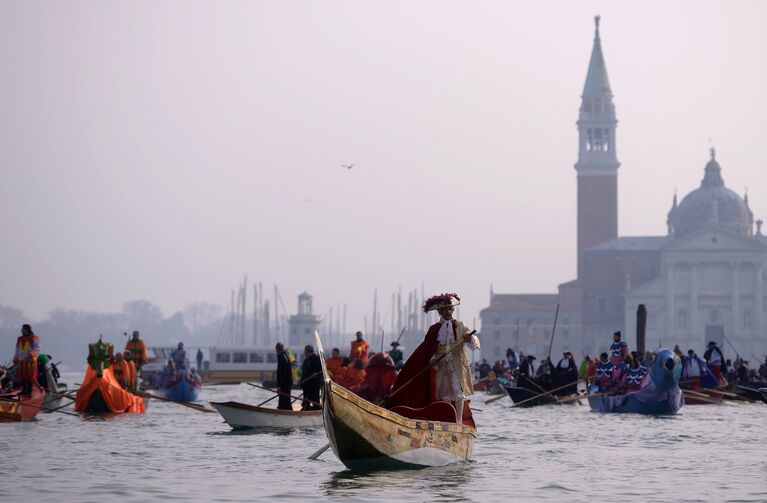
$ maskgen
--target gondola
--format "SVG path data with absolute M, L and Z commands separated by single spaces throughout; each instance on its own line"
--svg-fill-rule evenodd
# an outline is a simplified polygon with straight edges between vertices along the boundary
M 543 391 L 534 391 L 524 387 L 514 386 L 505 386 L 506 391 L 516 406 L 523 408 L 544 405 L 556 404 L 558 403 L 556 399 L 550 395 L 542 395 Z M 531 398 L 538 396 L 532 400 Z
M 244 429 L 271 428 L 304 428 L 323 427 L 322 411 L 318 410 L 303 411 L 299 410 L 283 410 L 272 408 L 261 407 L 231 401 L 227 402 L 209 402 L 218 411 L 227 423 L 235 430 Z
M 359 470 L 440 466 L 470 459 L 477 436 L 476 428 L 448 421 L 456 416 L 454 407 L 449 402 L 437 402 L 424 409 L 410 409 L 406 407 L 396 407 L 399 413 L 383 408 L 365 400 L 331 380 L 327 371 L 320 337 L 315 335 L 323 370 L 323 424 L 332 449 L 337 458 L 350 469 Z

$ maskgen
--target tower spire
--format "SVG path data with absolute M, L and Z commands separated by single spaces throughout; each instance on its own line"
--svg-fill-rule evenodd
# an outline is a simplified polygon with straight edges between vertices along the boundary
M 598 15 L 594 17 L 595 23 L 595 31 L 594 42 L 589 66 L 586 81 L 583 92 L 583 96 L 604 97 L 613 97 L 611 89 L 601 46 L 601 41 L 599 29 L 601 17 Z

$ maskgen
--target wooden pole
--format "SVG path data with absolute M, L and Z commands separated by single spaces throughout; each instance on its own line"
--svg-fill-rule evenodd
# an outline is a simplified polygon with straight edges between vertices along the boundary
M 637 310 L 636 333 L 636 345 L 638 354 L 644 356 L 646 344 L 646 331 L 647 311 L 644 304 L 639 304 Z
M 559 302 L 556 307 L 555 318 L 552 328 L 552 332 L 550 340 L 549 350 L 548 351 L 547 360 L 550 364 L 550 356 L 552 351 L 555 332 L 560 306 Z

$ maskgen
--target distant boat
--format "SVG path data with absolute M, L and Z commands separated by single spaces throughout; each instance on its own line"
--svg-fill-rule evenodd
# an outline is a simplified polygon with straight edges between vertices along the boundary
M 197 380 L 193 379 L 189 373 L 178 371 L 176 377 L 161 389 L 163 396 L 175 401 L 185 401 L 189 402 L 197 400 L 201 387 L 201 383 Z
M 541 391 L 534 391 L 524 387 L 514 386 L 505 386 L 506 391 L 515 405 L 523 408 L 543 405 L 556 404 L 558 403 L 556 399 L 550 395 L 546 395 Z
M 321 427 L 323 423 L 322 411 L 318 410 L 305 411 L 295 410 L 284 410 L 254 406 L 236 402 L 210 402 L 213 407 L 221 414 L 224 419 L 233 429 L 278 428 L 306 428 Z
M 633 413 L 653 415 L 666 415 L 675 414 L 684 405 L 684 396 L 678 385 L 681 374 L 681 364 L 678 358 L 670 349 L 660 349 L 654 355 L 648 370 L 647 380 L 638 391 L 618 395 L 606 396 L 594 396 L 588 397 L 589 405 L 593 411 L 605 413 Z

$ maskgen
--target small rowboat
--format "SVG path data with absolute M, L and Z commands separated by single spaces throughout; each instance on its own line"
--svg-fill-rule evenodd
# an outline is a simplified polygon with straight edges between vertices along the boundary
M 257 428 L 310 428 L 322 426 L 322 412 L 318 410 L 307 411 L 293 410 L 284 410 L 255 406 L 231 401 L 227 402 L 209 402 L 217 410 L 228 424 L 235 430 Z
M 411 468 L 447 465 L 451 463 L 470 459 L 477 436 L 475 428 L 454 422 L 423 419 L 419 416 L 433 417 L 428 410 L 433 407 L 450 409 L 438 415 L 455 418 L 455 409 L 448 402 L 437 402 L 426 409 L 396 408 L 412 418 L 391 411 L 367 401 L 332 381 L 327 371 L 324 354 L 319 336 L 316 336 L 324 378 L 323 415 L 324 425 L 332 450 L 339 460 L 351 469 Z
M 505 389 L 514 404 L 520 404 L 519 407 L 530 407 L 542 405 L 557 404 L 557 400 L 550 395 L 544 395 L 540 392 L 533 391 L 527 388 L 515 386 L 506 386 Z M 531 398 L 538 396 L 538 398 L 532 399 Z
M 21 395 L 21 389 L 15 389 L 6 393 L 0 394 L 0 422 L 33 421 L 40 411 L 45 397 L 45 392 L 40 386 L 33 386 L 31 395 Z
M 196 400 L 201 389 L 201 384 L 185 374 L 178 377 L 161 390 L 165 397 L 175 401 L 181 401 L 192 402 Z

